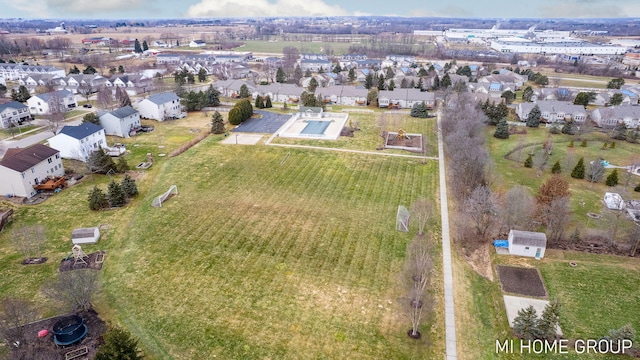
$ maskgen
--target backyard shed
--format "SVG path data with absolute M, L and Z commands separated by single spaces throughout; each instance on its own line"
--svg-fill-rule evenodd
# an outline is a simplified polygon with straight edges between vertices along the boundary
M 98 227 L 93 227 L 89 228 L 77 228 L 72 231 L 72 244 L 92 244 L 97 242 L 100 236 L 100 232 Z
M 514 230 L 510 230 L 508 238 L 508 244 L 509 254 L 514 255 L 533 257 L 538 259 L 543 258 L 547 241 L 545 233 Z

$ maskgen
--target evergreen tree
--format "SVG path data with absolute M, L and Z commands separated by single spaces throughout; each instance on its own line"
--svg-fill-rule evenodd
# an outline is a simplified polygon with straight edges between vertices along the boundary
M 134 46 L 134 52 L 137 53 L 141 53 L 143 52 L 142 48 L 138 39 L 135 39 Z
M 574 142 L 572 139 L 569 143 L 568 147 L 571 148 L 575 147 L 574 146 Z
M 212 125 L 211 132 L 214 134 L 220 134 L 225 133 L 226 129 L 225 130 L 224 120 L 221 114 L 217 111 L 215 111 L 212 116 Z
M 554 339 L 556 335 L 556 329 L 559 324 L 561 308 L 560 302 L 556 299 L 555 299 L 547 304 L 544 309 L 540 319 L 538 320 L 537 325 L 539 332 L 539 336 L 543 339 L 549 340 L 549 341 Z
M 137 185 L 136 184 L 135 180 L 130 177 L 129 175 L 125 175 L 125 177 L 121 180 L 121 184 L 120 185 L 126 196 L 130 198 L 135 197 L 138 193 Z
M 294 68 L 293 82 L 297 84 L 303 76 L 302 70 L 300 66 L 301 65 L 296 65 L 295 70 Z
M 87 161 L 92 173 L 106 174 L 110 171 L 116 172 L 116 166 L 113 160 L 110 156 L 100 149 L 101 150 L 96 150 L 91 153 Z
M 388 89 L 389 91 L 393 91 L 394 90 L 396 86 L 394 81 L 395 80 L 391 79 L 388 84 Z
M 206 91 L 205 94 L 206 102 L 208 106 L 211 106 L 215 107 L 219 105 L 220 103 L 219 96 L 219 92 L 212 86 L 214 85 L 210 85 Z
M 282 67 L 278 67 L 276 74 L 276 82 L 280 83 L 284 83 L 286 80 L 286 74 L 283 69 Z
M 90 210 L 99 210 L 104 208 L 108 206 L 108 201 L 105 194 L 101 189 L 96 186 L 90 191 L 88 198 L 89 206 Z
M 97 71 L 93 66 L 89 65 L 82 71 L 83 74 L 87 74 L 91 75 L 92 74 L 96 74 L 97 72 Z
M 228 119 L 230 124 L 233 125 L 239 125 L 242 121 L 242 117 L 240 111 L 240 109 L 234 106 L 229 112 L 228 115 Z
M 561 166 L 559 160 L 552 166 L 551 172 L 554 174 L 558 174 L 561 173 Z
M 99 119 L 99 118 L 96 113 L 88 113 L 83 116 L 83 123 L 87 123 L 88 122 L 98 125 L 100 124 Z
M 118 71 L 120 74 L 124 74 L 125 73 L 125 69 L 123 65 L 119 65 L 118 67 Z
M 586 140 L 582 140 L 581 144 L 579 145 L 582 147 L 587 147 L 587 142 Z
M 570 135 L 574 135 L 575 133 L 575 122 L 572 120 L 567 120 L 569 121 L 565 121 L 561 131 L 564 134 Z
M 619 181 L 617 169 L 614 169 L 607 177 L 605 182 L 607 186 L 613 187 L 614 186 L 618 185 Z
M 427 118 L 428 116 L 428 110 L 426 105 L 424 101 L 423 102 L 419 102 L 414 104 L 411 109 L 410 116 L 420 118 Z
M 239 95 L 240 98 L 244 99 L 250 97 L 251 95 L 249 92 L 249 90 L 246 84 L 242 84 L 240 88 Z
M 304 77 L 308 77 L 307 78 L 312 76 L 312 73 L 310 69 L 306 69 L 304 73 Z
M 571 177 L 573 178 L 580 179 L 584 179 L 585 175 L 585 168 L 584 159 L 585 158 L 581 157 L 571 173 Z
M 138 346 L 138 342 L 128 331 L 118 327 L 109 326 L 106 333 L 103 336 L 104 344 L 99 347 L 94 360 L 142 360 L 143 357 Z
M 272 108 L 272 103 L 271 99 L 269 95 L 267 95 L 265 99 L 264 107 L 267 108 Z
M 532 90 L 531 86 L 527 86 L 523 91 L 523 93 L 522 97 L 523 101 L 530 102 L 534 93 L 533 88 Z
M 108 192 L 109 202 L 112 207 L 118 207 L 122 206 L 126 204 L 126 195 L 119 183 L 112 180 L 108 186 Z
M 516 99 L 516 95 L 513 91 L 509 90 L 507 90 L 501 94 L 501 98 L 505 99 L 506 104 L 510 104 Z
M 613 139 L 620 140 L 626 140 L 627 132 L 627 127 L 624 121 L 620 121 L 614 128 L 611 132 L 609 136 Z
M 534 340 L 540 338 L 540 332 L 537 325 L 538 321 L 536 310 L 531 306 L 527 307 L 518 311 L 518 316 L 514 320 L 512 326 L 514 331 L 517 336 L 523 339 L 528 340 Z
M 438 75 L 436 74 L 433 78 L 433 83 L 432 88 L 433 90 L 437 90 L 439 89 L 441 85 L 440 84 L 440 79 Z
M 533 166 L 533 161 L 532 156 L 530 153 L 524 163 L 524 167 L 528 168 L 532 168 Z
M 504 118 L 500 120 L 499 120 L 497 124 L 496 129 L 494 133 L 494 137 L 500 139 L 508 139 L 510 135 L 509 132 L 509 127 L 507 122 Z
M 148 44 L 146 40 L 144 40 L 142 44 L 142 50 L 145 51 L 149 50 L 149 48 Z
M 332 71 L 333 73 L 338 74 L 342 71 L 342 69 L 339 62 L 334 66 L 334 67 Z
M 261 95 L 257 95 L 255 101 L 255 108 L 260 109 L 262 109 L 264 107 L 263 103 L 263 99 Z
M 348 76 L 349 82 L 353 83 L 354 82 L 356 78 L 356 74 L 354 69 L 352 68 L 350 68 L 348 74 Z
M 119 107 L 131 106 L 132 104 L 129 96 L 125 89 L 122 87 L 116 87 L 115 96 L 116 101 Z
M 309 82 L 308 88 L 309 92 L 314 92 L 319 85 L 318 82 L 314 76 Z
M 445 88 L 445 89 L 451 86 L 452 84 L 451 79 L 448 73 L 444 75 L 440 81 L 440 88 Z
M 116 164 L 116 171 L 119 173 L 124 173 L 129 170 L 129 166 L 127 162 L 123 156 L 120 156 Z
M 70 69 L 69 74 L 80 74 L 80 71 L 76 65 L 74 65 L 73 68 Z
M 623 95 L 620 93 L 616 93 L 612 95 L 609 101 L 609 105 L 611 106 L 615 106 L 620 105 L 623 101 Z
M 370 89 L 372 88 L 373 84 L 373 72 L 370 71 L 366 76 L 365 79 L 364 87 L 369 90 Z
M 203 82 L 205 81 L 207 76 L 207 72 L 205 68 L 203 67 L 199 69 L 198 76 L 198 80 L 199 82 Z
M 539 106 L 536 104 L 532 109 L 527 116 L 526 122 L 526 126 L 536 128 L 540 126 L 541 112 Z
M 381 73 L 378 77 L 377 82 L 377 88 L 380 92 L 380 90 L 384 90 L 386 86 L 385 85 L 385 80 L 383 75 Z
M 421 78 L 420 76 L 417 85 L 416 83 L 416 88 L 422 91 L 423 89 L 424 91 L 424 84 L 422 76 Z

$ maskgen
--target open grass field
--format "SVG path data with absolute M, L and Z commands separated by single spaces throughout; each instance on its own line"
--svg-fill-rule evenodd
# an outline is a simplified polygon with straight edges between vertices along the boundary
M 154 154 L 155 164 L 137 180 L 141 195 L 126 208 L 91 213 L 86 203 L 87 192 L 96 184 L 105 188 L 109 178 L 96 175 L 36 206 L 18 208 L 12 227 L 39 222 L 46 224 L 48 241 L 43 255 L 50 259 L 46 264 L 30 268 L 19 264 L 21 258 L 4 231 L 0 236 L 0 271 L 8 280 L 0 283 L 0 293 L 32 298 L 42 305 L 44 316 L 57 313 L 39 291 L 42 284 L 55 275 L 59 260 L 70 252 L 70 233 L 74 227 L 110 224 L 100 243 L 86 247 L 85 251 L 107 250 L 102 279 L 102 289 L 95 301 L 96 308 L 108 320 L 122 324 L 136 336 L 149 359 L 223 358 L 228 359 L 381 358 L 418 359 L 435 358 L 444 353 L 444 321 L 442 315 L 440 244 L 433 244 L 435 306 L 421 330 L 424 337 L 416 342 L 405 335 L 411 324 L 401 311 L 398 299 L 404 294 L 399 284 L 407 243 L 414 235 L 395 231 L 395 217 L 398 204 L 408 205 L 421 195 L 433 199 L 437 191 L 437 162 L 377 156 L 263 146 L 220 145 L 221 136 L 211 136 L 178 157 L 158 156 L 170 152 L 208 127 L 208 117 L 191 115 L 184 121 L 154 123 L 156 131 L 126 140 L 130 165 L 143 160 L 147 152 Z M 167 190 L 170 184 L 177 184 L 180 193 L 157 209 L 150 206 L 152 198 Z M 435 213 L 428 227 L 439 230 L 439 216 Z

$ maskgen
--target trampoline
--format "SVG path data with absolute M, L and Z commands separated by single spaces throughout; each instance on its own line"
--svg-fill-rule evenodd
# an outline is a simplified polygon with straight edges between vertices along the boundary
M 65 346 L 73 344 L 83 339 L 87 334 L 88 328 L 84 322 L 84 319 L 77 315 L 71 315 L 60 320 L 55 323 L 52 330 L 54 334 L 54 343 L 59 346 Z
M 308 119 L 307 124 L 303 130 L 299 133 L 304 134 L 323 135 L 325 131 L 330 124 L 330 121 L 325 121 L 309 120 Z

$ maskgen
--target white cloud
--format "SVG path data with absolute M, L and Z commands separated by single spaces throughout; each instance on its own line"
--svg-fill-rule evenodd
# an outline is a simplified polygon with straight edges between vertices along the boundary
M 616 5 L 592 5 L 595 3 L 590 3 L 587 5 L 583 2 L 570 1 L 572 2 L 567 2 L 555 3 L 551 5 L 544 5 L 539 7 L 539 12 L 542 17 L 563 18 L 573 18 L 596 17 L 600 17 L 604 18 L 609 17 L 624 17 L 629 15 L 624 14 L 621 8 Z
M 89 17 L 95 17 L 100 15 L 104 12 L 121 12 L 124 10 L 133 10 L 145 8 L 150 5 L 147 0 L 111 0 L 107 1 L 85 0 L 45 0 L 48 4 L 48 8 L 55 10 L 56 13 L 62 15 L 66 13 L 80 13 Z
M 50 13 L 48 10 L 48 6 L 45 0 L 36 0 L 32 1 L 28 0 L 4 0 L 0 2 L 0 8 L 6 9 L 5 11 L 20 15 L 15 15 L 15 17 L 32 18 L 43 18 L 50 17 Z
M 268 0 L 201 0 L 200 2 L 189 7 L 186 13 L 186 17 L 263 17 L 286 16 L 332 16 L 349 15 L 349 13 L 340 6 L 327 4 L 322 0 L 276 0 L 273 3 Z

